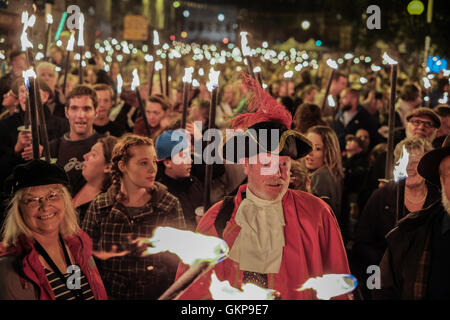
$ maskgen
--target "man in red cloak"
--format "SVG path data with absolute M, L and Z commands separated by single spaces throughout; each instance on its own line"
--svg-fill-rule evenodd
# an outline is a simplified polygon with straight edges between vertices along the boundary
M 289 130 L 292 120 L 288 111 L 267 93 L 250 77 L 244 74 L 244 83 L 253 93 L 249 101 L 249 113 L 241 114 L 233 120 L 233 129 L 247 129 L 227 140 L 223 148 L 223 157 L 225 161 L 238 162 L 242 164 L 248 177 L 248 184 L 241 185 L 235 197 L 228 197 L 212 206 L 198 224 L 196 232 L 223 238 L 230 248 L 229 257 L 215 266 L 212 270 L 206 273 L 177 298 L 193 300 L 211 299 L 209 288 L 213 270 L 221 281 L 228 280 L 232 286 L 239 289 L 245 283 L 250 282 L 260 286 L 278 291 L 283 299 L 289 300 L 306 299 L 316 299 L 316 293 L 311 289 L 297 291 L 309 278 L 322 276 L 326 274 L 349 274 L 349 267 L 341 234 L 335 217 L 330 207 L 322 200 L 308 193 L 289 189 L 291 159 L 295 160 L 303 157 L 311 151 L 312 145 L 306 138 L 297 132 Z M 188 266 L 180 263 L 177 278 L 187 270 Z M 351 299 L 351 294 L 338 296 L 337 299 Z

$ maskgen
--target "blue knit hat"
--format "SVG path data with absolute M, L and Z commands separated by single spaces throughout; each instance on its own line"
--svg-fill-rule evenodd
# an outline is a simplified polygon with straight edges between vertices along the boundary
M 166 131 L 159 136 L 156 141 L 155 144 L 158 162 L 165 159 L 170 159 L 174 155 L 189 147 L 184 130 L 178 129 L 180 130 L 170 130 Z

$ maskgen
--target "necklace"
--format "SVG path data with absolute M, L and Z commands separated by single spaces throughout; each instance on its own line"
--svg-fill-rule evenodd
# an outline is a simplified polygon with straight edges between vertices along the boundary
M 417 204 L 422 204 L 425 200 L 427 196 L 427 188 L 426 190 L 423 198 L 418 201 L 413 201 L 408 197 L 406 197 L 406 190 L 405 193 L 405 200 L 412 204 L 419 205 Z

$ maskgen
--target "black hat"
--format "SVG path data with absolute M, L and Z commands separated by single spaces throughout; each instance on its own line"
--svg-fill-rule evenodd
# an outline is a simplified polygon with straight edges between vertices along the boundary
M 67 186 L 69 185 L 69 180 L 65 171 L 59 166 L 55 164 L 51 164 L 42 160 L 32 160 L 24 164 L 17 165 L 13 170 L 12 174 L 5 180 L 5 191 L 8 193 L 14 193 L 21 188 L 44 185 L 55 184 L 61 184 Z
M 444 141 L 441 148 L 433 149 L 435 150 L 430 151 L 423 156 L 420 161 L 417 168 L 418 172 L 421 176 L 435 185 L 440 186 L 439 166 L 441 162 L 445 157 L 450 156 L 450 139 L 448 135 Z
M 229 162 L 238 163 L 240 159 L 251 157 L 261 152 L 266 152 L 271 153 L 275 151 L 279 148 L 279 156 L 288 156 L 295 160 L 303 157 L 312 151 L 312 143 L 300 133 L 293 130 L 289 130 L 282 124 L 278 122 L 266 121 L 257 123 L 251 126 L 245 131 L 238 131 L 230 138 L 226 141 L 223 147 L 223 159 Z M 272 138 L 277 140 L 272 143 Z

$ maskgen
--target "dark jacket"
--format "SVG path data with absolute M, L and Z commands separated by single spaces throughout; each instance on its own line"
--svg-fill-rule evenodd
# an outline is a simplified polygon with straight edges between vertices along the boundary
M 21 155 L 14 152 L 14 147 L 17 142 L 18 132 L 17 128 L 24 125 L 24 117 L 25 113 L 20 107 L 18 112 L 0 121 L 0 180 L 3 186 L 3 181 L 11 172 L 14 166 L 26 162 L 22 159 Z M 46 121 L 47 131 L 49 141 L 63 136 L 69 129 L 69 124 L 67 119 L 64 119 L 51 115 L 49 110 L 45 105 L 44 109 Z
M 410 214 L 400 221 L 398 226 L 391 231 L 386 237 L 387 245 L 387 249 L 383 257 L 380 265 L 381 273 L 381 289 L 373 291 L 373 297 L 377 299 L 422 299 L 426 298 L 427 280 L 429 273 L 431 238 L 433 227 L 437 220 L 441 218 L 445 210 L 442 206 L 440 201 L 436 201 L 435 203 L 420 211 Z
M 182 209 L 188 230 L 194 231 L 197 225 L 195 211 L 197 207 L 203 206 L 203 193 L 204 188 L 201 182 L 197 178 L 192 176 L 187 178 L 179 179 L 174 179 L 168 176 L 162 171 L 158 180 L 160 182 L 166 186 L 171 194 L 178 198 Z
M 345 127 L 342 119 L 343 115 L 343 111 L 339 111 L 336 115 L 333 127 L 338 137 L 341 149 L 341 150 L 345 150 L 345 136 L 349 134 L 354 134 L 361 128 L 366 130 L 369 132 L 371 144 L 371 147 L 376 145 L 380 139 L 380 137 L 377 131 L 377 125 L 368 111 L 361 106 L 358 105 L 356 114 Z
M 365 273 L 365 269 L 370 265 L 379 265 L 387 246 L 385 235 L 396 226 L 397 183 L 390 182 L 383 187 L 374 191 L 361 214 L 357 225 L 353 250 L 353 256 L 358 259 Z M 434 185 L 427 183 L 428 193 L 424 205 L 424 209 L 440 199 L 440 192 Z M 399 184 L 399 203 L 404 204 L 405 180 L 402 180 Z M 403 204 L 399 211 L 399 220 L 406 216 L 410 212 Z

